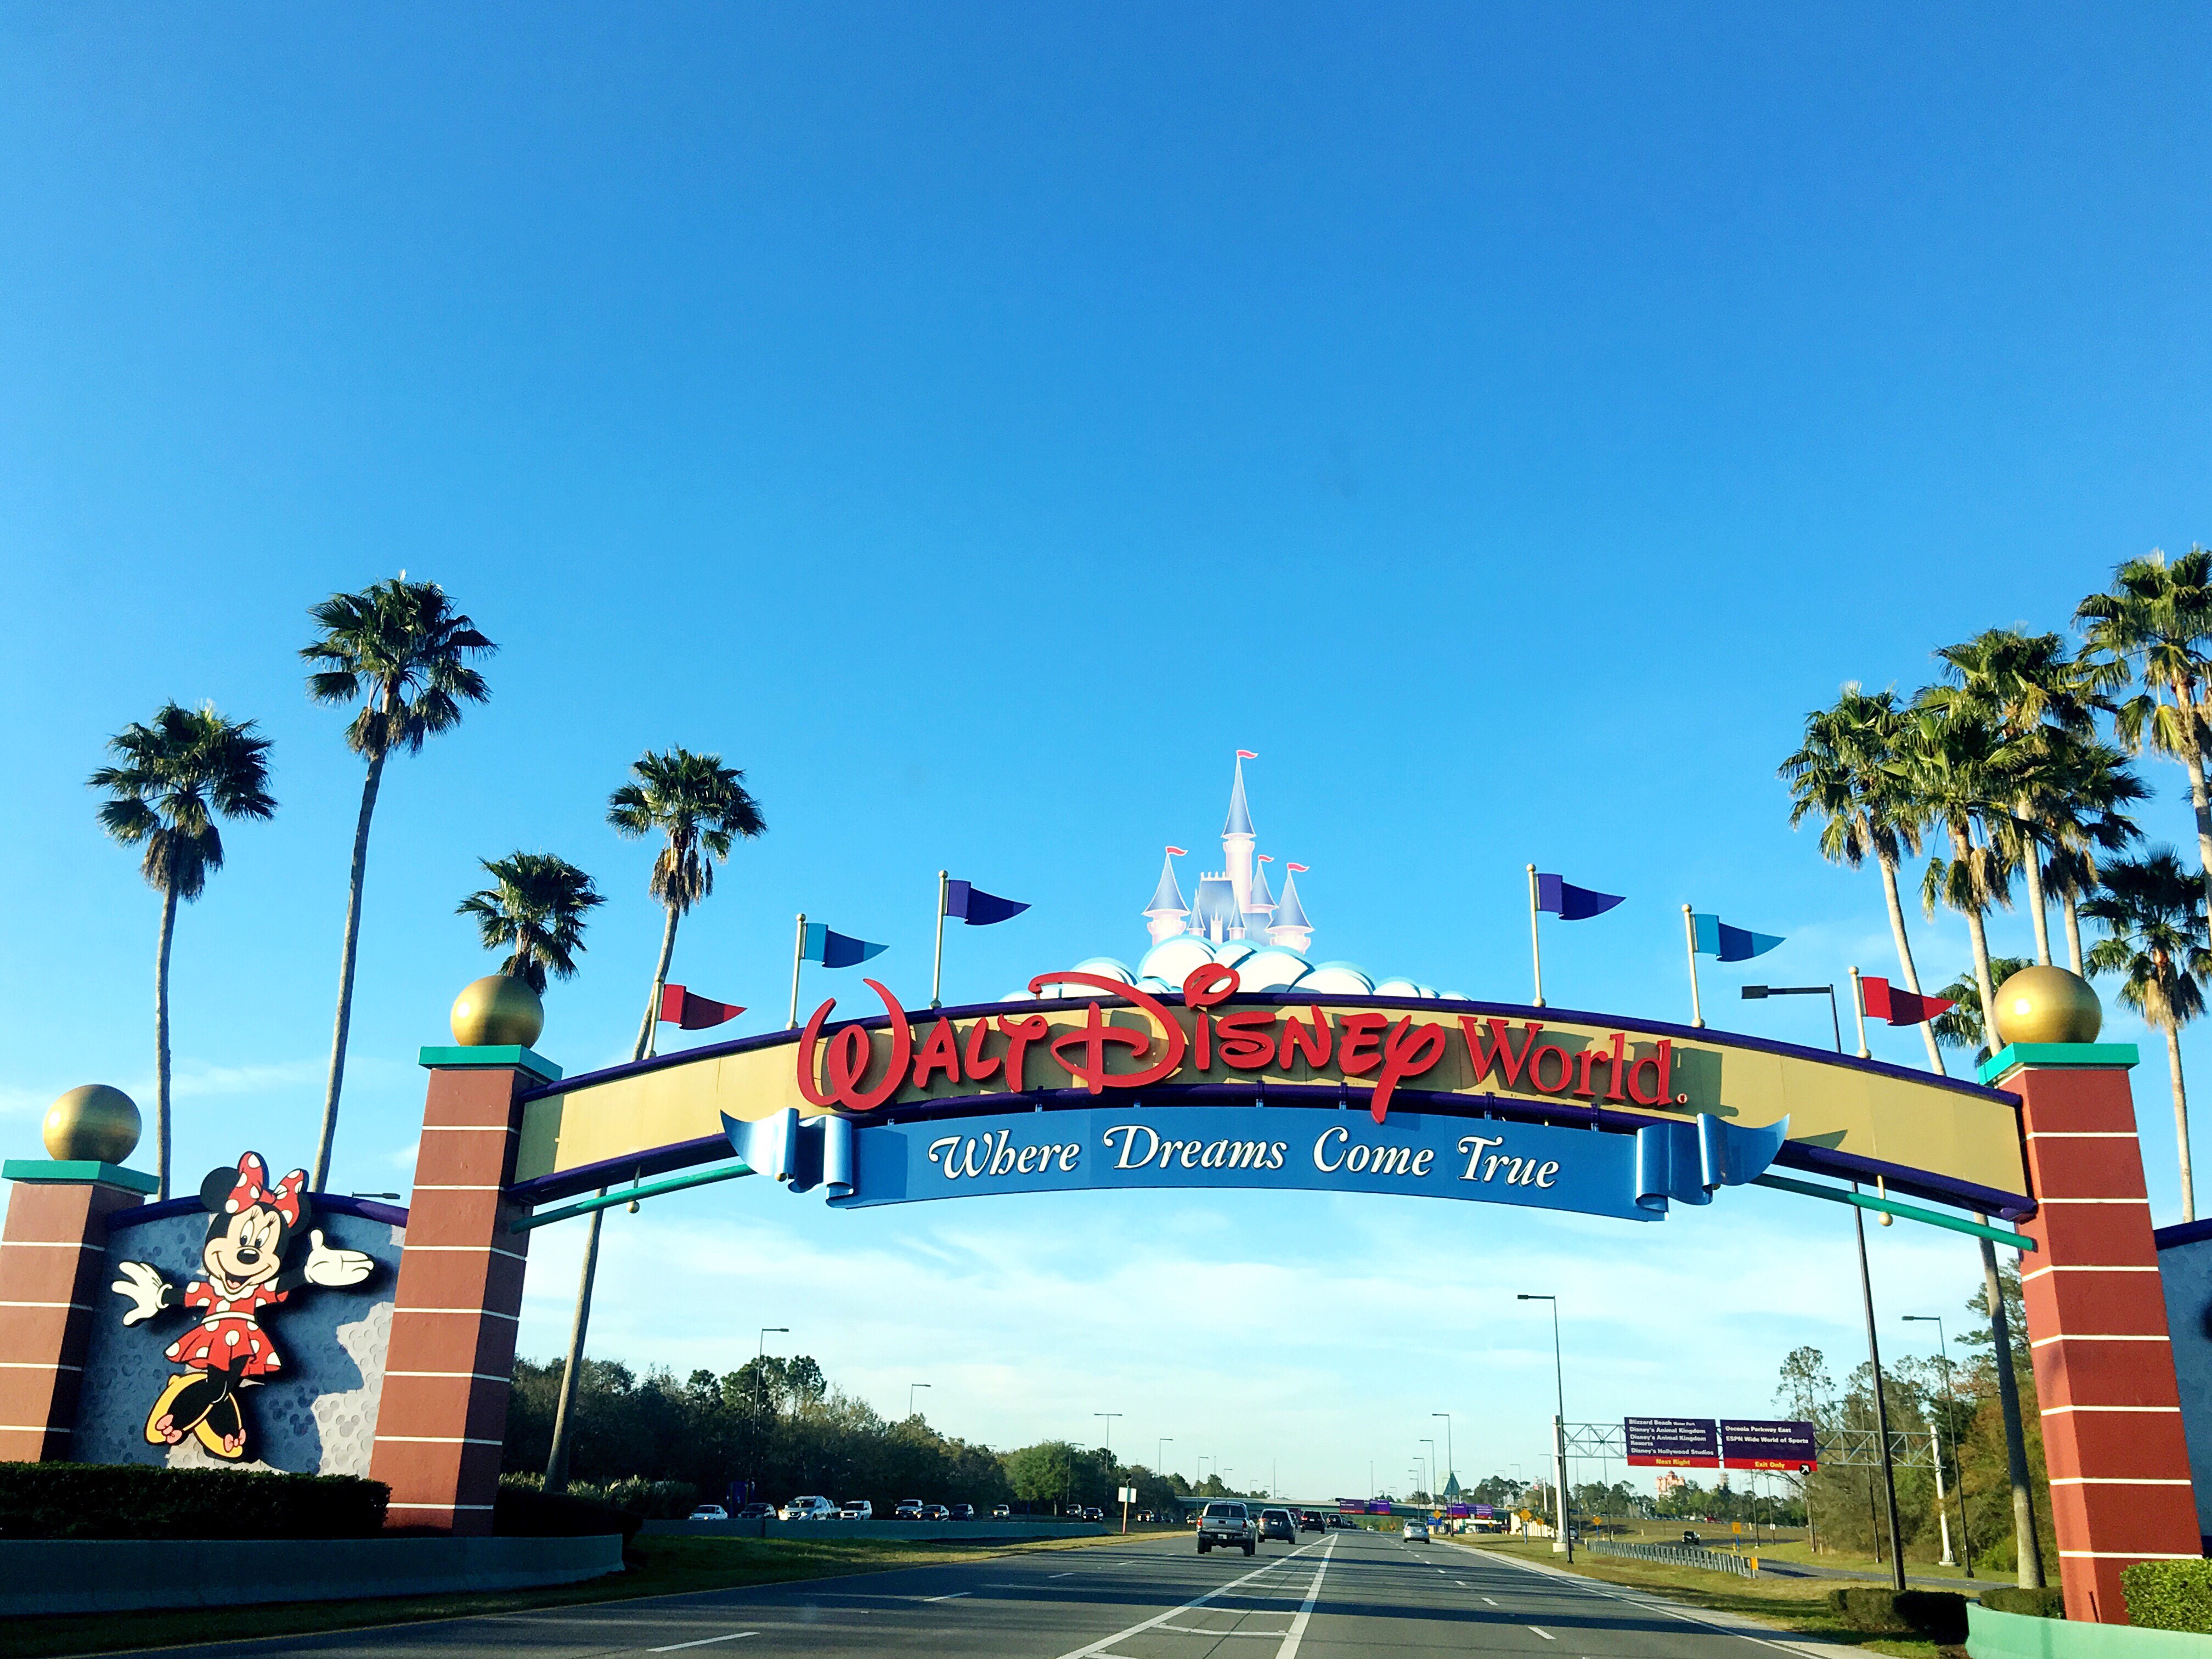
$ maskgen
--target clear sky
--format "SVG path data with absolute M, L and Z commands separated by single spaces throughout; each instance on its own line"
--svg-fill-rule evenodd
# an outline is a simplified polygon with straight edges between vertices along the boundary
M 1913 690 L 1936 647 L 2001 623 L 2055 628 L 2120 559 L 2207 537 L 2207 18 L 2197 9 L 1318 6 L 9 7 L 0 12 L 0 1141 L 22 1157 L 53 1094 L 100 1079 L 150 1099 L 154 896 L 96 828 L 84 784 L 106 735 L 171 696 L 258 720 L 274 740 L 278 818 L 230 835 L 231 861 L 176 933 L 177 1163 L 187 1176 L 252 1145 L 284 1168 L 313 1154 L 360 769 L 299 678 L 308 604 L 399 571 L 440 579 L 495 641 L 492 702 L 389 773 L 375 829 L 337 1188 L 405 1188 L 422 1090 L 413 1057 L 486 958 L 453 909 L 484 856 L 544 848 L 584 865 L 608 891 L 580 978 L 550 993 L 544 1050 L 574 1072 L 626 1057 L 658 943 L 645 849 L 603 827 L 604 799 L 641 748 L 684 743 L 744 767 L 769 820 L 681 935 L 675 977 L 780 1024 L 794 910 L 888 944 L 888 982 L 923 1001 L 936 869 L 1034 902 L 1018 921 L 956 938 L 947 995 L 981 999 L 1094 952 L 1133 957 L 1163 843 L 1214 848 L 1233 748 L 1247 747 L 1262 849 L 1303 862 L 1317 952 L 1480 996 L 1526 995 L 1524 861 L 1631 897 L 1607 919 L 1551 932 L 1555 1002 L 1683 1018 L 1682 901 L 1790 942 L 1705 983 L 1718 1023 L 1825 1042 L 1825 1006 L 1737 1001 L 1737 981 L 1820 982 L 1892 959 L 1875 879 L 1825 866 L 1772 775 L 1805 714 L 1848 679 Z M 740 1183 L 663 1200 L 610 1224 L 593 1349 L 637 1364 L 734 1367 L 767 1323 L 887 1413 L 921 1380 L 933 1422 L 999 1445 L 1115 1424 L 1115 1447 L 1319 1493 L 1402 1485 L 1432 1411 L 1451 1411 L 1462 1474 L 1536 1462 L 1552 1388 L 1547 1333 L 1513 1292 L 1564 1297 L 1570 1415 L 1759 1413 L 1789 1346 L 1863 1357 L 1846 1219 L 1765 1193 L 1644 1228 L 1398 1200 L 1034 1198 L 842 1214 Z M 1969 1243 L 1901 1225 L 1874 1239 L 1884 1312 L 1956 1310 L 1977 1277 Z M 559 1227 L 536 1240 L 523 1348 L 558 1351 L 580 1240 Z M 2137 1090 L 2160 1220 L 2177 1218 L 2170 1105 L 2154 1053 Z M 2187 837 L 2178 769 L 2147 763 L 2155 836 Z M 1961 927 L 1915 923 L 1937 982 L 1966 963 Z

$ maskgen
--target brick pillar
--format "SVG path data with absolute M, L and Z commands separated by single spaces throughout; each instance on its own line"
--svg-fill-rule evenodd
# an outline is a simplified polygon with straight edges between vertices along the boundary
M 2121 1571 L 2138 1560 L 2199 1557 L 2201 1547 L 2162 1288 L 2127 1073 L 2137 1057 L 2132 1044 L 2014 1044 L 1984 1066 L 1984 1079 L 2020 1097 L 2028 1176 L 2039 1213 L 2021 1228 L 2042 1246 L 2021 1262 L 2027 1319 L 2049 1474 L 2062 1583 L 2068 1620 L 2126 1624 Z
M 107 1217 L 138 1205 L 157 1185 L 153 1176 L 91 1161 L 7 1160 L 0 1171 L 13 1185 L 0 1242 L 0 1461 L 68 1460 L 80 1380 L 94 1320 L 118 1316 L 126 1306 L 107 1291 L 106 1250 Z
M 422 1060 L 430 1072 L 370 1472 L 392 1489 L 387 1524 L 482 1535 L 491 1531 L 529 1235 L 507 1231 L 508 1218 L 522 1212 L 502 1200 L 512 1175 L 525 1090 L 559 1078 L 559 1070 L 524 1048 L 425 1048 Z

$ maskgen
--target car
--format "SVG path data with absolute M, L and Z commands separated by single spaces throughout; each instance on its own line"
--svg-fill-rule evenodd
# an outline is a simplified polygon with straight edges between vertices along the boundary
M 1255 1553 L 1258 1540 L 1256 1528 L 1247 1505 L 1240 1501 L 1211 1500 L 1200 1510 L 1197 1522 L 1197 1550 L 1202 1555 L 1215 1547 L 1240 1547 L 1248 1558 Z
M 793 1498 L 781 1510 L 781 1518 L 787 1522 L 836 1518 L 839 1514 L 839 1508 L 825 1497 L 812 1495 L 802 1495 Z
M 1681 1541 L 1685 1544 L 1693 1546 L 1701 1545 L 1702 1540 L 1698 1532 L 1692 1528 L 1685 1528 L 1681 1534 Z
M 1403 1541 L 1427 1543 L 1430 1540 L 1430 1534 L 1426 1522 L 1420 1519 L 1409 1517 L 1403 1523 Z
M 936 1504 L 925 1505 L 921 1519 L 929 1522 L 943 1522 L 951 1519 L 950 1512 L 945 1505 Z
M 965 1503 L 957 1503 L 949 1506 L 949 1518 L 954 1521 L 962 1522 L 970 1521 L 975 1518 L 974 1506 Z
M 1316 1511 L 1308 1510 L 1301 1513 L 1298 1519 L 1298 1530 L 1319 1532 L 1325 1529 L 1324 1517 Z
M 1261 1510 L 1259 1519 L 1259 1531 L 1261 1540 L 1278 1539 L 1283 1541 L 1295 1543 L 1297 1540 L 1297 1522 L 1289 1509 L 1268 1508 Z
M 992 1519 L 1009 1519 L 1012 1516 L 1011 1504 L 1001 1504 L 993 1507 Z
M 1355 1529 L 1353 1522 L 1340 1514 L 1328 1517 L 1327 1525 L 1328 1530 L 1346 1530 Z
M 1095 1506 L 1085 1506 L 1080 1511 L 1081 1518 L 1092 1522 L 1099 1522 L 1103 1520 L 1103 1513 L 1102 1508 Z
M 872 1502 L 866 1499 L 847 1500 L 841 1510 L 842 1518 L 848 1520 L 872 1520 L 873 1516 Z
M 730 1518 L 729 1513 L 722 1505 L 714 1504 L 702 1504 L 694 1508 L 688 1518 L 696 1522 L 727 1522 Z
M 768 1503 L 757 1501 L 746 1504 L 738 1511 L 735 1518 L 741 1521 L 769 1519 L 776 1516 L 775 1506 Z
M 892 1518 L 896 1521 L 919 1521 L 923 1518 L 924 1503 L 919 1499 L 908 1499 L 900 1501 L 895 1509 Z

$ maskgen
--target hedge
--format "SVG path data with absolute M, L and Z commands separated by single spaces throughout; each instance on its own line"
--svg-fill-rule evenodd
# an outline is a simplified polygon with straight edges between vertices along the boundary
M 359 1478 L 134 1465 L 105 1465 L 41 1462 L 0 1463 L 0 1537 L 57 1539 L 342 1538 L 374 1536 L 383 1527 L 390 1489 L 383 1483 Z
M 2121 1577 L 2130 1623 L 2135 1626 L 2172 1631 L 2212 1633 L 2212 1560 L 2189 1559 L 2140 1562 L 2125 1569 Z
M 1980 1594 L 1979 1603 L 1993 1611 L 2032 1617 L 2060 1620 L 2064 1619 L 2063 1590 L 2057 1587 L 2023 1588 L 2014 1586 L 1997 1586 Z
M 1830 1592 L 1829 1605 L 1854 1629 L 1871 1633 L 1911 1634 L 1940 1644 L 1960 1644 L 1966 1639 L 1966 1603 L 1963 1595 L 1953 1592 L 1912 1590 L 1899 1592 L 1886 1588 L 1848 1587 Z
M 495 1501 L 494 1531 L 498 1535 L 544 1537 L 603 1536 L 620 1533 L 627 1549 L 642 1526 L 642 1518 L 607 1504 L 568 1494 L 550 1494 L 503 1476 Z

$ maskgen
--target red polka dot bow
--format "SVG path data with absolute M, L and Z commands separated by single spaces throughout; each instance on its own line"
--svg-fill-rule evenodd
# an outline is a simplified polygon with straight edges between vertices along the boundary
M 238 1165 L 239 1179 L 223 1206 L 227 1213 L 236 1213 L 253 1204 L 264 1203 L 279 1212 L 289 1226 L 297 1226 L 301 1218 L 301 1197 L 307 1176 L 304 1170 L 295 1169 L 273 1186 L 269 1184 L 265 1163 L 258 1153 L 248 1152 L 242 1156 Z

